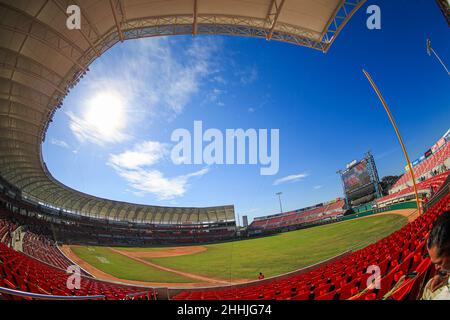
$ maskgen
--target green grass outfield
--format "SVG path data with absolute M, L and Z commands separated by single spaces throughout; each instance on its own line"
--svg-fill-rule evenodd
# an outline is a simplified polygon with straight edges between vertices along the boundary
M 102 247 L 81 247 L 75 246 L 70 248 L 76 255 L 91 265 L 102 271 L 120 279 L 129 280 L 151 282 L 185 283 L 193 282 L 188 278 L 169 272 L 158 269 L 141 263 L 114 252 L 108 248 Z
M 264 273 L 266 277 L 278 275 L 317 263 L 337 255 L 349 249 L 359 249 L 390 234 L 407 223 L 407 218 L 399 215 L 383 215 L 353 220 L 285 233 L 262 238 L 209 245 L 205 245 L 207 251 L 189 255 L 159 258 L 145 258 L 150 262 L 173 269 L 219 279 L 255 279 L 260 271 Z M 167 273 L 141 264 L 104 248 L 95 248 L 96 252 L 90 251 L 85 248 L 73 248 L 76 254 L 95 267 L 122 279 L 126 279 L 157 282 L 190 282 L 172 273 Z M 111 263 L 104 265 L 95 256 L 100 250 Z M 127 251 L 154 251 L 156 248 L 128 248 Z

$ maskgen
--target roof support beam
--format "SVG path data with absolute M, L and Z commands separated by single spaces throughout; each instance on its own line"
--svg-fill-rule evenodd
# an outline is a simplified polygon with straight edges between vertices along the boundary
M 11 166 L 11 164 L 2 168 L 0 172 L 2 177 L 7 178 L 11 176 L 17 176 L 16 173 L 29 172 L 33 171 L 34 172 L 40 172 L 39 169 L 32 165 L 30 165 L 30 162 L 14 162 Z
M 17 179 L 20 179 L 21 182 L 24 177 L 26 179 L 32 177 L 37 177 L 42 176 L 42 173 L 38 171 L 34 170 L 27 169 L 20 172 L 21 173 L 14 172 L 7 174 L 3 175 L 3 179 L 4 178 L 8 181 L 17 181 Z
M 325 44 L 324 52 L 327 52 L 334 41 L 350 19 L 359 8 L 364 4 L 366 0 L 342 0 L 332 18 L 329 22 L 327 28 L 325 28 L 321 41 Z
M 27 23 L 32 25 L 34 24 L 39 26 L 65 42 L 65 44 L 82 54 L 83 50 L 67 38 L 56 29 L 51 26 L 44 23 L 35 16 L 33 16 L 22 10 L 16 7 L 9 5 L 5 3 L 0 4 L 9 10 L 21 15 L 24 18 L 28 20 Z M 48 2 L 48 0 L 46 0 L 45 5 L 40 9 L 42 10 Z
M 11 70 L 13 73 L 18 72 L 33 78 L 40 81 L 44 82 L 44 83 L 60 93 L 60 94 L 64 95 L 65 91 L 63 90 L 43 76 L 17 66 L 9 65 L 4 63 L 0 63 L 0 68 L 3 69 L 7 70 Z
M 59 186 L 55 185 L 54 186 L 49 188 L 44 191 L 46 193 L 50 193 L 50 197 L 48 197 L 45 199 L 44 200 L 51 204 L 53 203 L 53 204 L 63 197 L 64 197 L 65 193 L 59 192 L 58 191 Z M 38 197 L 42 197 L 42 193 L 38 193 L 36 194 Z
M 131 204 L 127 204 L 124 209 L 123 209 L 117 214 L 116 219 L 122 221 L 126 220 L 126 218 L 131 211 L 133 210 L 133 206 Z M 124 212 L 123 216 L 122 213 L 122 212 Z
M 113 202 L 102 201 L 102 206 L 98 208 L 100 209 L 98 211 L 97 209 L 97 214 L 100 216 L 105 208 L 108 207 L 103 217 L 106 218 L 109 214 L 110 211 L 114 208 L 116 204 Z
M 52 44 L 45 40 L 28 32 L 12 27 L 2 24 L 0 24 L 0 28 L 4 29 L 5 30 L 17 33 L 27 36 L 43 44 L 49 48 L 55 51 L 68 60 L 75 64 L 81 69 L 86 72 L 86 68 L 79 63 L 78 62 L 75 58 L 65 53 L 58 47 L 53 46 Z
M 31 161 L 33 162 L 40 158 L 37 154 L 34 156 L 30 155 L 29 152 L 25 153 L 24 154 L 22 149 L 21 151 L 23 152 L 17 152 L 16 153 L 17 149 L 6 154 L 4 153 L 0 153 L 0 165 L 4 163 L 10 163 L 10 161 L 3 161 L 6 159 L 12 159 L 11 163 L 12 162 L 17 161 L 17 162 L 24 161 Z
M 11 95 L 6 98 L 5 94 L 0 93 L 0 101 L 11 102 L 15 104 L 19 105 L 28 109 L 32 109 L 34 111 L 38 113 L 42 116 L 48 112 L 50 111 L 50 110 L 46 108 L 46 106 L 38 104 L 40 103 L 29 99 L 22 96 L 16 95 Z M 26 100 L 22 102 L 24 103 L 17 101 L 19 100 Z
M 114 205 L 110 207 L 106 215 L 105 216 L 106 219 L 110 218 L 112 213 L 114 214 L 113 217 L 116 218 L 118 214 L 126 205 L 123 203 L 118 206 Z
M 3 99 L 9 101 L 13 98 L 18 100 L 21 99 L 26 100 L 27 104 L 35 105 L 48 112 L 52 110 L 48 105 L 50 97 L 24 84 L 11 79 L 0 76 L 0 84 L 7 82 L 7 83 L 11 82 L 17 87 L 15 91 L 20 91 L 18 92 L 14 92 L 10 94 L 10 93 L 4 91 L 0 93 L 0 97 L 7 97 Z
M 44 177 L 43 173 L 38 175 L 35 175 L 27 176 L 18 180 L 14 181 L 13 184 L 22 189 L 22 190 L 35 183 L 41 182 L 45 182 L 49 181 L 40 177 Z M 32 177 L 31 182 L 30 182 L 24 185 L 20 185 L 23 184 L 21 183 L 31 179 Z M 41 178 L 39 179 L 33 179 L 35 178 Z M 49 183 L 50 185 L 50 182 Z
M 197 35 L 198 31 L 198 0 L 194 0 L 193 20 L 192 33 L 194 36 Z
M 140 207 L 133 212 L 133 216 L 131 216 L 128 218 L 132 221 L 136 221 L 137 223 L 137 218 L 142 211 L 146 207 L 142 206 Z
M 14 85 L 18 85 L 24 88 L 25 89 L 35 93 L 38 97 L 39 96 L 47 101 L 51 99 L 51 96 L 50 96 L 27 85 L 16 81 L 11 79 L 6 78 L 0 75 L 0 80 L 5 80 L 10 82 L 14 84 Z
M 95 37 L 99 39 L 101 37 L 100 33 L 96 27 L 90 20 L 86 12 L 83 7 L 79 4 L 79 0 L 69 0 L 68 3 L 69 4 L 74 4 L 79 5 L 77 6 L 81 8 L 80 9 L 83 19 L 88 25 L 91 31 L 95 33 Z
M 43 4 L 39 9 L 33 18 L 35 20 L 37 20 L 38 17 L 47 4 L 49 0 L 46 0 Z M 28 35 L 26 36 L 25 36 L 19 48 L 18 54 L 21 55 L 23 48 L 28 39 Z M 28 29 L 28 33 L 29 33 L 33 30 L 32 29 L 33 24 L 30 24 Z M 17 56 L 15 60 L 15 67 L 17 67 L 19 59 L 18 56 Z M 15 78 L 14 77 L 15 72 L 14 69 L 11 75 L 11 79 Z M 10 92 L 8 93 L 12 94 L 12 84 L 10 87 Z M 12 109 L 11 103 L 10 105 L 9 112 L 11 112 L 11 107 Z
M 20 170 L 24 168 L 35 168 L 32 161 L 31 161 L 27 159 L 23 160 L 9 161 L 11 162 L 1 161 L 4 159 L 0 159 L 0 165 L 2 167 L 0 170 L 0 176 L 7 174 L 12 171 L 15 170 Z
M 93 197 L 92 201 L 90 201 L 88 202 L 86 210 L 83 209 L 85 208 L 83 208 L 82 212 L 87 215 L 91 215 L 91 210 L 97 205 L 98 205 L 99 200 L 94 198 Z
M 81 198 L 76 195 L 76 194 L 69 192 L 68 191 L 69 196 L 67 199 L 65 198 L 61 205 L 62 208 L 67 208 L 71 210 L 72 210 L 73 206 L 73 204 L 80 200 L 79 199 Z
M 21 129 L 16 128 L 9 126 L 7 127 L 9 131 L 20 133 L 18 134 L 23 135 L 27 135 L 35 138 L 39 141 L 40 140 L 40 136 L 38 134 L 30 132 L 26 132 Z M 8 139 L 14 141 L 19 141 L 25 143 L 30 143 L 28 142 L 17 138 L 5 137 L 3 136 L 0 138 L 4 139 Z M 8 120 L 10 120 L 9 118 Z M 5 128 L 4 126 L 3 128 Z M 36 147 L 38 147 L 37 145 Z
M 271 40 L 275 28 L 280 14 L 282 9 L 285 2 L 285 0 L 273 0 L 270 6 L 269 12 L 266 19 L 270 21 L 270 28 L 266 38 L 267 40 Z
M 81 205 L 80 206 L 79 210 L 77 211 L 82 212 L 83 212 L 86 206 L 90 206 L 89 205 L 92 201 L 96 201 L 95 199 L 91 199 L 87 198 L 87 201 Z
M 113 16 L 117 31 L 118 32 L 120 41 L 123 42 L 124 40 L 124 35 L 121 26 L 121 22 L 119 21 L 117 12 L 116 7 L 113 2 L 115 1 L 115 2 L 119 4 L 119 10 L 121 10 L 121 6 L 120 1 L 110 0 L 109 1 Z
M 59 80 L 63 78 L 63 77 L 51 69 L 41 63 L 30 57 L 24 55 L 19 51 L 15 51 L 8 48 L 2 47 L 0 45 L 0 51 L 2 51 L 8 56 L 13 59 L 17 60 L 17 64 L 19 60 L 23 60 L 27 65 L 30 64 L 37 68 L 41 70 L 42 73 L 46 73 L 48 76 Z
M 15 120 L 16 121 L 25 122 L 25 123 L 38 128 L 39 130 L 41 126 L 32 119 L 28 118 L 25 116 L 19 116 L 11 114 L 0 113 L 0 117 L 3 117 Z
M 21 187 L 22 191 L 26 191 L 24 192 L 27 193 L 37 198 L 39 198 L 35 195 L 35 191 L 38 189 L 44 190 L 45 187 L 51 187 L 53 183 L 47 179 L 46 180 L 42 179 L 38 179 L 40 180 L 35 180 Z M 33 185 L 35 184 L 36 185 L 29 190 L 24 190 L 27 188 Z
M 103 204 L 103 205 L 107 202 L 105 201 L 97 200 L 90 204 L 89 204 L 86 211 L 80 211 L 87 215 L 95 216 L 100 217 L 99 212 L 100 214 L 100 210 L 95 211 L 97 212 L 92 213 L 92 210 L 97 207 L 100 205 L 98 204 Z
M 32 148 L 36 148 L 37 147 L 33 142 L 27 141 L 20 139 L 16 138 L 12 138 L 8 136 L 0 136 L 0 138 L 0 146 L 3 141 L 1 141 L 1 140 L 5 140 L 5 143 L 6 142 L 10 142 L 27 145 L 33 147 L 28 150 L 32 150 Z M 18 130 L 14 130 L 10 128 L 7 129 L 12 131 L 19 132 L 23 134 L 23 132 Z

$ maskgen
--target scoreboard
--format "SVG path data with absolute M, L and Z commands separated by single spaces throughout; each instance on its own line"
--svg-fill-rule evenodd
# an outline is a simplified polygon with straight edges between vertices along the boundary
M 359 162 L 355 165 L 343 173 L 342 176 L 346 193 L 350 193 L 366 185 L 371 183 L 371 179 L 366 160 L 364 159 Z
M 344 191 L 348 205 L 356 205 L 368 202 L 376 198 L 381 197 L 381 188 L 379 183 L 379 179 L 373 156 L 369 153 L 367 153 L 366 157 L 359 161 L 354 161 L 347 166 L 346 170 L 340 172 L 343 184 Z

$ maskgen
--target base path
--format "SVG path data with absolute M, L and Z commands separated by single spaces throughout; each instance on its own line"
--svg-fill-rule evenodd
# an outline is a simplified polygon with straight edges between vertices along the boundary
M 115 277 L 96 268 L 80 258 L 72 251 L 70 246 L 64 245 L 60 249 L 65 255 L 82 268 L 88 272 L 97 279 L 116 283 L 120 284 L 131 285 L 135 285 L 149 287 L 193 287 L 203 287 L 212 285 L 208 282 L 179 283 L 151 282 L 122 279 Z
M 140 281 L 123 279 L 115 277 L 96 268 L 77 256 L 71 249 L 71 246 L 64 245 L 59 248 L 70 259 L 97 279 L 127 285 L 135 285 L 149 287 L 195 288 L 196 287 L 207 287 L 221 285 L 240 284 L 250 281 L 246 279 L 233 279 L 232 282 L 218 279 L 214 279 L 163 267 L 159 265 L 134 257 L 134 255 L 144 256 L 157 252 L 126 252 L 110 248 L 109 249 L 117 253 L 125 256 L 129 258 L 152 267 L 171 272 L 193 279 L 192 283 L 155 282 Z M 202 249 L 204 247 L 194 247 L 194 249 L 188 249 L 188 247 L 182 247 L 178 248 L 169 248 L 157 253 L 159 257 L 164 256 L 173 256 L 174 250 L 169 249 L 179 249 L 183 248 L 183 252 L 192 251 L 191 254 L 201 252 L 206 250 L 206 248 Z
M 218 279 L 203 276 L 191 273 L 181 271 L 174 269 L 169 268 L 141 259 L 136 256 L 136 252 L 132 253 L 132 252 L 121 251 L 113 248 L 108 248 L 114 252 L 120 254 L 128 258 L 132 259 L 141 263 L 164 271 L 173 273 L 202 282 L 218 285 L 227 285 L 231 282 Z M 142 252 L 139 252 L 139 255 L 142 256 Z

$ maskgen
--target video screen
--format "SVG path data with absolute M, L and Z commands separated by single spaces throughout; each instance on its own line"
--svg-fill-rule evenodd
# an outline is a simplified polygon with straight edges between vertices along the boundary
M 363 160 L 347 171 L 343 175 L 344 186 L 347 194 L 351 193 L 361 187 L 371 183 L 371 178 L 367 166 L 367 161 Z

